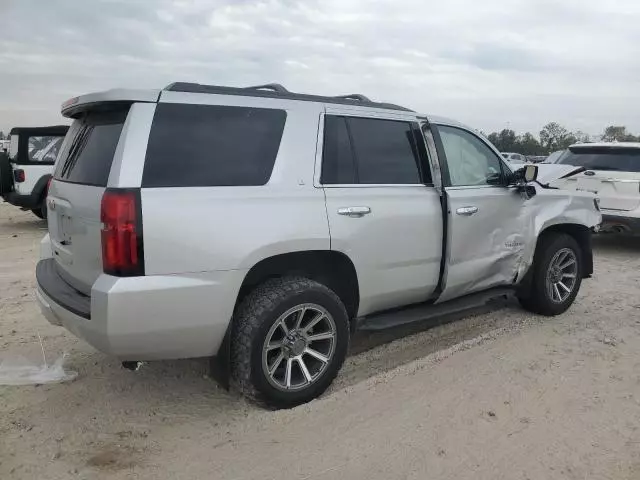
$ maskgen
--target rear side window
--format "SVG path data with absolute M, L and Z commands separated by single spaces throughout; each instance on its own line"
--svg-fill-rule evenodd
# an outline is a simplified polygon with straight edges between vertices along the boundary
M 330 116 L 325 116 L 325 127 L 323 151 L 323 163 L 321 181 L 324 184 L 353 184 L 357 183 L 356 178 L 355 163 L 353 155 L 346 121 L 344 117 Z
M 58 136 L 30 136 L 28 140 L 28 160 L 31 162 L 37 162 L 53 164 L 55 161 L 64 137 Z
M 432 183 L 426 161 L 426 149 L 417 124 L 401 121 L 365 118 L 326 116 L 325 121 L 325 132 L 322 177 L 322 184 L 409 184 Z M 421 171 L 425 173 L 421 180 Z
M 278 151 L 287 115 L 284 110 L 227 106 L 194 105 L 162 103 L 157 105 L 148 145 L 142 181 L 142 187 L 248 186 L 265 185 L 270 178 Z
M 57 165 L 54 177 L 67 182 L 104 187 L 107 183 L 116 149 L 128 111 L 124 110 L 90 113 L 80 120 L 79 128 L 74 129 L 73 138 L 70 144 L 61 155 L 60 160 Z

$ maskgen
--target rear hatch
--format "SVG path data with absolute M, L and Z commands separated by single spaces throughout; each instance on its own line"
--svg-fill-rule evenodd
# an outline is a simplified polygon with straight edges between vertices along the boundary
M 624 211 L 634 210 L 640 207 L 640 147 L 634 147 L 611 144 L 611 146 L 578 146 L 570 147 L 559 160 L 557 164 L 563 164 L 584 167 L 586 171 L 564 179 L 553 185 L 566 189 L 592 192 L 599 198 L 601 208 L 606 209 Z
M 48 223 L 54 257 L 58 272 L 63 279 L 77 290 L 89 295 L 93 284 L 103 270 L 101 239 L 101 203 L 107 184 L 117 146 L 129 111 L 129 106 L 122 106 L 108 111 L 87 111 L 74 121 L 64 141 L 56 166 L 48 197 Z

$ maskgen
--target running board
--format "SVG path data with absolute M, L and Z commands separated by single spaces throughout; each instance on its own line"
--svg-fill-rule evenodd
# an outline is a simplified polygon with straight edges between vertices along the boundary
M 512 296 L 515 288 L 496 288 L 472 294 L 440 304 L 421 303 L 398 309 L 389 310 L 363 317 L 357 319 L 357 329 L 364 331 L 378 331 L 416 322 L 425 321 L 444 316 L 459 313 L 486 305 L 490 301 L 502 297 Z

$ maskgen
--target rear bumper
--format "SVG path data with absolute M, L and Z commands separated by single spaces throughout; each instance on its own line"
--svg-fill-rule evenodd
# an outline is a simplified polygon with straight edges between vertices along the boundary
M 53 289 L 50 270 L 55 267 L 53 258 L 39 262 L 36 272 L 37 284 L 36 298 L 44 315 L 50 323 L 62 326 L 97 349 L 122 360 L 153 360 L 215 356 L 220 348 L 233 312 L 238 292 L 245 272 L 235 271 L 122 278 L 102 274 L 93 285 L 90 298 L 85 296 L 60 280 L 64 285 Z M 76 306 L 88 300 L 89 314 Z
M 621 215 L 621 212 L 617 211 L 606 210 L 602 209 L 602 221 L 601 230 L 605 232 L 616 231 L 619 233 L 627 233 L 640 234 L 640 212 L 636 211 L 632 211 L 625 215 Z

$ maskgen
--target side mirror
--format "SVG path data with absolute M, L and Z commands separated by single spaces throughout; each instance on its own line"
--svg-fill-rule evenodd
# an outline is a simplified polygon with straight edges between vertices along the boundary
M 538 166 L 534 165 L 527 165 L 521 169 L 523 172 L 522 177 L 525 183 L 529 183 L 534 181 L 537 179 L 538 173 Z

